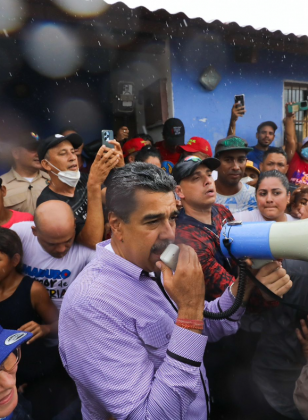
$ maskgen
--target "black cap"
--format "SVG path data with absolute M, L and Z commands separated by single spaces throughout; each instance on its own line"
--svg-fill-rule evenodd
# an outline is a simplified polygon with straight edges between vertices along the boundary
M 55 147 L 62 142 L 68 140 L 76 150 L 79 147 L 83 144 L 83 139 L 76 133 L 71 133 L 70 135 L 64 136 L 60 134 L 56 134 L 38 142 L 38 151 L 39 161 L 43 160 L 48 150 L 54 147 Z
M 39 136 L 33 132 L 27 132 L 24 132 L 17 134 L 13 141 L 12 140 L 13 147 L 22 147 L 28 150 L 35 151 L 38 149 L 38 144 Z
M 218 141 L 215 148 L 215 157 L 217 157 L 220 153 L 231 150 L 242 150 L 247 152 L 247 153 L 253 150 L 253 148 L 249 147 L 247 141 L 239 137 L 232 135 Z
M 179 145 L 184 145 L 185 128 L 183 122 L 179 119 L 175 118 L 171 118 L 165 121 L 163 128 L 163 135 L 165 140 L 168 144 L 176 146 Z
M 203 160 L 196 156 L 188 156 L 183 160 L 175 165 L 172 171 L 172 174 L 177 184 L 179 184 L 183 179 L 188 177 L 193 174 L 196 169 L 202 164 L 208 167 L 212 171 L 217 169 L 220 165 L 220 161 L 215 158 L 207 158 Z
M 257 132 L 259 132 L 260 131 L 262 127 L 267 126 L 268 126 L 272 127 L 274 131 L 276 131 L 278 127 L 277 126 L 273 121 L 264 121 L 266 122 L 262 122 L 257 128 Z

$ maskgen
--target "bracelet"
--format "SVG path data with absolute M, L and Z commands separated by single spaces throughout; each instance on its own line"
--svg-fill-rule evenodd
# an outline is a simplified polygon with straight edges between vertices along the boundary
M 202 331 L 204 327 L 204 321 L 187 319 L 180 319 L 178 317 L 175 324 L 180 327 L 187 329 L 193 329 L 200 330 Z

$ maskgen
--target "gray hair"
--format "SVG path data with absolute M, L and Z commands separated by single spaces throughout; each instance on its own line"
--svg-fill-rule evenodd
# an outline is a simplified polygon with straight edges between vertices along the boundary
M 160 192 L 165 193 L 174 192 L 176 184 L 172 176 L 168 175 L 165 171 L 151 164 L 140 162 L 135 162 L 114 170 L 107 179 L 106 204 L 108 212 L 112 212 L 124 221 L 124 223 L 129 223 L 130 216 L 135 210 L 137 206 L 137 202 L 135 196 L 135 191 L 142 190 L 150 192 Z
M 276 170 L 272 170 L 270 171 L 262 172 L 260 173 L 258 181 L 255 188 L 256 188 L 256 192 L 257 192 L 260 186 L 260 183 L 266 178 L 273 178 L 271 177 L 277 178 L 280 180 L 284 188 L 286 189 L 287 193 L 288 193 L 290 188 L 289 183 L 289 182 L 286 176 L 280 172 Z

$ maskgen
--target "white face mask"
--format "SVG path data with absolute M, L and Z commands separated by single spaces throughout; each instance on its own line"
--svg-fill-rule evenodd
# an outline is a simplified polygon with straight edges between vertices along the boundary
M 52 171 L 51 171 L 54 175 L 58 176 L 59 180 L 64 183 L 70 186 L 71 187 L 76 187 L 77 184 L 80 178 L 80 171 L 61 171 L 56 167 L 53 165 L 48 161 L 47 161 L 50 165 L 59 171 L 57 174 Z
M 248 184 L 246 183 L 250 182 L 254 180 L 250 177 L 249 176 L 241 178 L 240 182 L 241 181 L 243 183 Z

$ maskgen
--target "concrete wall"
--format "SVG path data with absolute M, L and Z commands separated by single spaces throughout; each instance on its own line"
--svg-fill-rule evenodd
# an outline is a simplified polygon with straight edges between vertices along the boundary
M 186 128 L 186 142 L 193 136 L 200 136 L 206 138 L 214 146 L 218 140 L 226 136 L 230 118 L 231 108 L 236 94 L 245 94 L 247 112 L 245 116 L 238 121 L 236 134 L 248 141 L 250 145 L 255 144 L 255 134 L 258 124 L 266 120 L 274 120 L 278 126 L 275 142 L 277 146 L 282 144 L 283 134 L 282 120 L 283 116 L 283 86 L 285 80 L 308 82 L 308 56 L 289 54 L 267 50 L 260 50 L 257 63 L 236 63 L 234 57 L 234 46 L 224 44 L 217 35 L 203 33 L 190 40 L 174 39 L 171 44 L 171 65 L 174 101 L 174 116 L 183 120 Z M 210 64 L 216 68 L 222 78 L 220 83 L 214 91 L 208 91 L 202 87 L 198 80 L 203 70 Z

